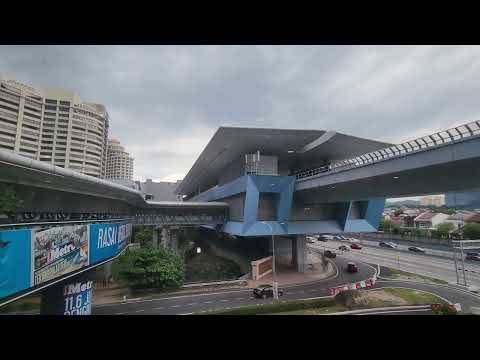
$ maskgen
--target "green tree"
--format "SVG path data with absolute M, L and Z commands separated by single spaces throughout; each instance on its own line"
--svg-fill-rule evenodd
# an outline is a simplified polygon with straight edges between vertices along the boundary
M 450 223 L 445 222 L 441 223 L 436 226 L 436 230 L 434 234 L 435 235 L 441 237 L 448 237 L 449 234 L 455 229 L 455 225 L 451 223 Z
M 7 214 L 15 212 L 17 208 L 21 206 L 22 202 L 17 196 L 13 186 L 4 183 L 0 183 L 0 214 Z
M 154 231 L 152 227 L 145 226 L 143 227 L 139 227 L 135 232 L 133 237 L 133 241 L 136 242 L 140 243 L 141 246 L 148 246 L 152 244 L 153 240 L 153 231 Z
M 465 238 L 470 239 L 480 239 L 480 224 L 478 223 L 467 223 L 463 228 L 463 234 Z
M 399 231 L 399 227 L 397 224 L 390 220 L 386 219 L 382 219 L 380 222 L 379 229 L 381 231 L 396 233 L 400 232 Z
M 160 289 L 175 288 L 181 286 L 185 280 L 185 266 L 182 258 L 169 249 L 163 247 L 155 248 L 148 246 L 137 249 L 127 251 L 113 262 L 112 269 L 114 276 L 123 283 L 133 288 L 155 288 Z

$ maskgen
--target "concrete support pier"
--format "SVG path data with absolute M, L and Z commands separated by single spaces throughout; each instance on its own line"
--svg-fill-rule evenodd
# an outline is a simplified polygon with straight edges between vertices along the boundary
M 292 239 L 292 263 L 296 268 L 297 272 L 304 273 L 306 269 L 307 258 L 306 235 L 298 235 Z

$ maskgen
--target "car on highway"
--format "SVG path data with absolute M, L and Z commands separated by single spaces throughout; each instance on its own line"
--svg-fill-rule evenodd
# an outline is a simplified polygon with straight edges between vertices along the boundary
M 350 245 L 351 250 L 352 249 L 356 249 L 358 250 L 362 249 L 362 246 L 356 243 L 354 243 Z
M 395 249 L 399 247 L 395 244 L 391 242 L 379 242 L 379 246 L 382 247 L 392 248 Z
M 352 262 L 348 262 L 347 265 L 347 272 L 351 273 L 355 273 L 358 272 L 358 268 L 356 264 L 357 263 Z
M 328 250 L 324 251 L 324 256 L 328 258 L 336 258 L 336 253 L 332 251 Z
M 253 292 L 254 297 L 266 299 L 268 297 L 273 297 L 273 289 L 272 285 L 264 284 L 266 285 L 261 285 L 254 289 Z M 278 294 L 279 296 L 283 296 L 283 289 L 279 288 L 278 289 Z
M 321 241 L 326 242 L 330 239 L 332 239 L 332 237 L 324 236 L 326 235 L 323 235 L 319 236 L 318 240 Z
M 480 261 L 480 254 L 476 253 L 467 253 L 466 257 L 464 258 L 467 260 Z
M 316 239 L 313 237 L 308 236 L 307 239 L 306 237 L 308 243 L 312 244 L 316 242 Z
M 426 252 L 425 249 L 419 247 L 413 246 L 411 247 L 409 247 L 408 250 L 414 252 L 424 253 Z
M 349 251 L 349 248 L 347 246 L 343 245 L 342 245 L 338 247 L 338 250 L 345 251 Z

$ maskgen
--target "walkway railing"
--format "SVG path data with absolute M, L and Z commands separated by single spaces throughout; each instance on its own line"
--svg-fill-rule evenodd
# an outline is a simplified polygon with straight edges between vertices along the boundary
M 443 146 L 451 143 L 460 142 L 466 139 L 480 135 L 480 121 L 476 121 L 430 135 L 415 139 L 407 142 L 357 156 L 353 158 L 339 161 L 330 165 L 312 169 L 296 174 L 296 179 L 301 179 L 329 174 L 333 172 L 359 167 L 403 156 L 407 154 L 419 152 Z

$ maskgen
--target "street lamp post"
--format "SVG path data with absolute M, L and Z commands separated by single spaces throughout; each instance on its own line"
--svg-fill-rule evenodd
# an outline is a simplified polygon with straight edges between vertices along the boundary
M 272 240 L 272 277 L 273 295 L 275 300 L 278 300 L 278 284 L 276 280 L 275 256 L 274 234 L 272 226 L 268 223 L 264 221 L 262 223 L 266 225 L 270 228 L 271 232 Z M 279 223 L 282 225 L 285 223 Z

